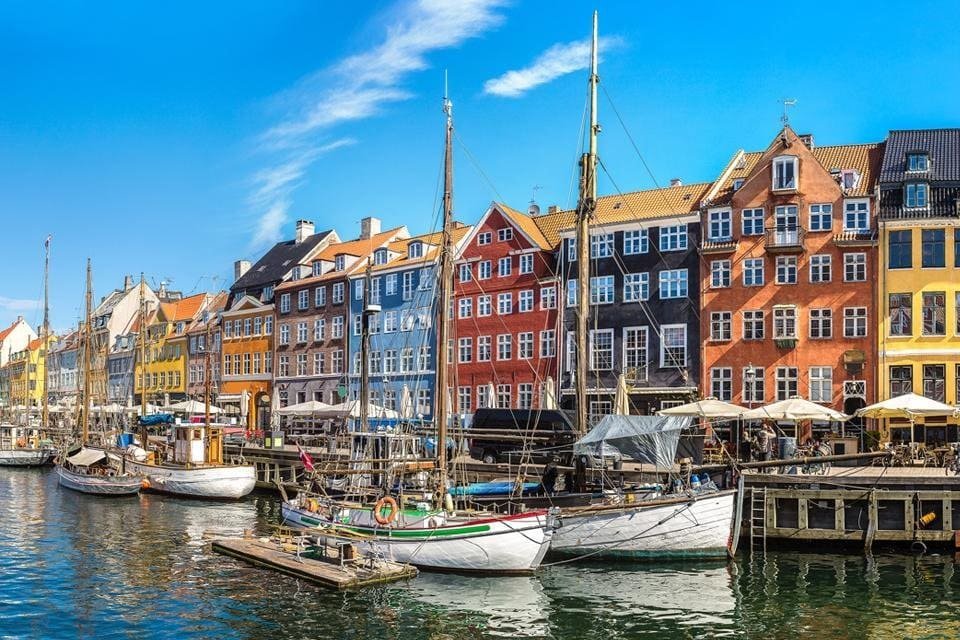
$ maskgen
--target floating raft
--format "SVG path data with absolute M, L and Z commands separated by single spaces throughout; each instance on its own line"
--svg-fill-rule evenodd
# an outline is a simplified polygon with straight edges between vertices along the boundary
M 242 538 L 213 540 L 212 547 L 215 552 L 242 560 L 256 566 L 270 569 L 334 589 L 347 589 L 391 582 L 415 577 L 419 571 L 413 566 L 378 559 L 364 558 L 341 560 L 339 555 L 342 551 L 334 547 L 314 546 L 300 547 L 298 556 L 297 545 L 272 539 Z

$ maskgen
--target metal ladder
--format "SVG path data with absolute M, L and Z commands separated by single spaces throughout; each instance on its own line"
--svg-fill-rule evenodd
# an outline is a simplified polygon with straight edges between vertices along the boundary
M 767 544 L 766 543 L 767 534 L 766 527 L 766 487 L 752 487 L 750 491 L 750 516 L 749 525 L 751 558 L 755 552 L 760 551 L 765 557 Z

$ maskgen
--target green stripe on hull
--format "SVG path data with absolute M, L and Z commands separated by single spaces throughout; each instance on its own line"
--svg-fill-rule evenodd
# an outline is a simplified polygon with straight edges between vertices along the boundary
M 447 529 L 375 529 L 344 525 L 336 525 L 342 529 L 352 532 L 376 536 L 380 538 L 388 538 L 409 539 L 446 537 L 490 532 L 490 525 L 478 525 Z M 331 524 L 300 514 L 299 519 L 305 524 L 319 527 Z

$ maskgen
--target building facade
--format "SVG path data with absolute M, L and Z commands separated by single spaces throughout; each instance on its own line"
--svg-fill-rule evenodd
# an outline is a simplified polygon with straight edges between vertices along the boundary
M 207 307 L 188 328 L 186 333 L 187 345 L 187 397 L 202 402 L 207 391 L 207 376 L 209 371 L 209 388 L 211 404 L 216 404 L 221 382 L 220 371 L 222 359 L 221 340 L 221 316 L 228 297 L 227 292 L 221 292 L 213 296 Z
M 951 405 L 960 402 L 960 226 L 960 129 L 898 130 L 889 132 L 879 180 L 880 272 L 878 299 L 879 398 L 884 399 L 911 391 Z M 900 441 L 955 442 L 958 438 L 956 418 L 926 418 L 917 421 L 923 424 L 912 435 L 907 421 L 882 421 L 880 438 Z
M 875 182 L 883 152 L 883 143 L 816 147 L 811 136 L 799 136 L 785 126 L 763 152 L 737 152 L 702 202 L 704 235 L 700 284 L 703 363 L 701 382 L 702 394 L 751 407 L 799 396 L 849 414 L 875 400 L 876 341 L 871 330 L 877 319 L 874 289 L 877 280 Z
M 556 395 L 557 373 L 557 354 L 560 296 L 556 271 L 554 246 L 537 225 L 535 218 L 498 203 L 493 203 L 463 241 L 454 269 L 455 293 L 451 339 L 452 371 L 450 377 L 456 412 L 464 417 L 483 407 L 526 409 L 543 408 L 549 378 L 553 380 L 552 394 Z
M 349 390 L 351 323 L 350 307 L 351 303 L 350 276 L 364 267 L 374 252 L 409 234 L 404 226 L 381 232 L 379 219 L 368 217 L 362 219 L 359 237 L 353 240 L 331 244 L 310 261 L 298 278 L 293 278 L 277 288 L 274 385 L 279 406 L 286 406 L 314 400 L 334 404 L 345 401 Z
M 587 294 L 590 298 L 587 344 L 589 361 L 583 368 L 576 365 L 577 297 L 581 288 L 577 280 L 577 255 L 574 212 L 561 212 L 537 218 L 539 227 L 559 236 L 558 269 L 562 277 L 563 330 L 562 343 L 561 406 L 573 408 L 576 373 L 588 376 L 588 414 L 593 422 L 611 411 L 619 378 L 623 376 L 628 391 L 631 414 L 646 414 L 694 399 L 697 391 L 697 374 L 700 365 L 699 268 L 700 221 L 698 211 L 700 200 L 710 184 L 681 185 L 677 180 L 673 186 L 598 198 L 595 217 L 590 226 L 590 281 Z
M 146 393 L 146 402 L 162 406 L 186 400 L 186 351 L 185 336 L 187 326 L 195 320 L 209 302 L 209 294 L 201 293 L 173 302 L 160 302 L 157 311 L 149 318 L 146 328 L 145 361 L 136 360 L 135 365 L 137 392 L 134 399 L 137 404 L 141 402 L 140 393 Z

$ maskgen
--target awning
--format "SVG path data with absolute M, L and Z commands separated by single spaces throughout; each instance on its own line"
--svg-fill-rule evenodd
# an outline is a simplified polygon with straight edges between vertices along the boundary
M 67 458 L 67 461 L 74 466 L 90 466 L 106 458 L 106 454 L 102 450 L 86 449 L 81 449 L 79 452 Z

